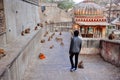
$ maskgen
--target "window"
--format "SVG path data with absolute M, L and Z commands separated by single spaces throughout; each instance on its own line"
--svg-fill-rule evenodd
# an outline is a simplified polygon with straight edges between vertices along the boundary
M 88 33 L 91 34 L 93 34 L 93 28 L 91 27 L 88 28 Z
M 79 28 L 81 29 L 81 33 L 84 34 L 84 28 L 82 27 L 83 28 Z

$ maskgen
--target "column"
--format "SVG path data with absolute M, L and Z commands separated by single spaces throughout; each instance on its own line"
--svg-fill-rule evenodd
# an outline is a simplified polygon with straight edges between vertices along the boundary
M 105 26 L 103 26 L 102 29 L 102 38 L 105 38 L 106 30 Z
M 95 31 L 96 27 L 93 27 L 93 35 L 94 39 L 96 36 L 96 32 Z

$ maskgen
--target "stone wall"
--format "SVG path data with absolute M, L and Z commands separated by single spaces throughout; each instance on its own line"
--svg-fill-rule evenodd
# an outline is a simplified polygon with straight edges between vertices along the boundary
M 48 23 L 51 22 L 56 22 L 54 23 L 59 22 L 68 22 L 72 21 L 72 19 L 70 15 L 68 15 L 70 14 L 61 9 L 57 7 L 57 4 L 53 3 L 42 3 L 41 6 L 45 6 L 45 11 L 42 13 L 44 17 L 43 16 L 44 20 L 42 21 L 47 21 Z
M 31 33 L 24 36 L 19 37 L 16 41 L 7 45 L 6 46 L 5 50 L 6 52 L 6 56 L 1 59 L 0 62 L 0 80 L 23 80 L 24 73 L 27 67 L 28 63 L 30 63 L 32 59 L 31 60 L 31 56 L 33 56 L 36 50 L 40 44 L 40 40 L 43 32 L 44 34 L 46 30 L 45 28 L 42 28 L 36 31 L 32 31 Z
M 89 38 L 83 38 L 82 43 L 82 48 L 80 54 L 100 54 L 100 45 L 99 47 L 100 43 L 100 39 L 95 39 L 93 38 L 89 39 L 91 38 L 87 39 Z
M 5 43 L 6 45 L 6 33 L 5 20 L 4 11 L 3 0 L 0 0 L 0 47 L 2 47 Z
M 0 9 L 3 9 L 3 0 L 0 0 Z
M 15 38 L 16 40 L 18 36 L 20 36 L 21 31 L 27 28 L 31 28 L 31 30 L 40 22 L 39 17 L 38 6 L 25 2 L 21 0 L 4 0 L 4 7 L 5 15 L 6 27 L 7 31 L 6 29 L 7 37 L 7 43 L 9 43 L 15 40 Z
M 109 62 L 117 66 L 120 66 L 120 41 L 118 40 L 119 41 L 115 40 L 101 40 L 101 55 L 105 61 Z

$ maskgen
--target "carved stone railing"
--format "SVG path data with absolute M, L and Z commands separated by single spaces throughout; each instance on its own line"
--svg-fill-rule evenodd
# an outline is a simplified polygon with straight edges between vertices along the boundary
M 56 23 L 52 23 L 48 24 L 48 27 L 51 32 L 58 31 L 69 31 L 72 27 L 72 22 L 58 22 Z

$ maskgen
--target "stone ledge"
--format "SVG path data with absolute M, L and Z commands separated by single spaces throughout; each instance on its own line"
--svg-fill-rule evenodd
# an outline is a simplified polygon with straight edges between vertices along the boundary
M 101 38 L 82 38 L 82 40 L 101 40 Z
M 36 38 L 37 34 L 42 30 L 40 29 L 36 31 L 31 31 L 31 33 L 29 34 L 24 35 L 26 36 L 19 36 L 16 40 L 11 43 L 6 45 L 6 47 L 4 47 L 4 48 L 6 52 L 5 51 L 6 55 L 6 56 L 1 59 L 0 62 L 0 77 L 4 74 L 5 70 L 11 66 L 12 64 L 18 57 L 21 53 L 27 46 L 34 38 L 35 36 Z
M 100 43 L 101 47 L 101 57 L 106 61 L 112 64 L 118 66 L 116 67 L 120 67 L 120 41 L 118 40 L 111 40 L 103 39 L 105 40 L 101 40 L 101 45 Z
M 109 42 L 112 43 L 116 44 L 120 44 L 120 40 L 113 40 L 105 39 L 101 39 L 101 41 Z
M 80 52 L 80 54 L 85 54 L 90 55 L 88 54 L 92 55 L 96 54 L 100 54 L 100 48 L 82 48 Z

